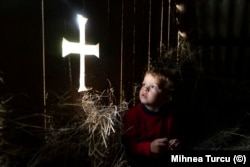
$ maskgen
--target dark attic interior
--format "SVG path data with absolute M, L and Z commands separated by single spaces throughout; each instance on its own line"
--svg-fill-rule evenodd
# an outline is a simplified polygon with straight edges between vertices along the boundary
M 160 66 L 170 70 L 175 74 L 175 87 L 172 104 L 178 117 L 184 149 L 190 151 L 250 151 L 250 145 L 250 5 L 250 1 L 245 0 L 116 0 L 24 0 L 0 0 L 1 35 L 0 84 L 0 166 L 7 167 L 82 166 L 101 167 L 128 166 L 121 138 L 122 127 L 121 122 L 124 111 L 138 103 L 138 94 L 145 70 L 152 66 Z M 63 38 L 70 42 L 80 43 L 80 32 L 77 20 L 77 15 L 81 15 L 87 19 L 84 32 L 86 45 L 99 45 L 99 58 L 92 53 L 84 57 L 85 63 L 82 67 L 80 55 L 77 51 L 62 57 L 62 44 Z M 89 89 L 79 92 L 81 67 L 85 70 L 85 86 Z

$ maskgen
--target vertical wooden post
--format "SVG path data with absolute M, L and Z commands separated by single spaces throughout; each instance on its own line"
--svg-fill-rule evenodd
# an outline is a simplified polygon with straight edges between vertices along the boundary
M 148 33 L 148 62 L 147 67 L 149 70 L 150 67 L 150 62 L 151 64 L 150 60 L 151 62 L 151 57 L 150 53 L 151 49 L 150 45 L 151 43 L 151 0 L 149 0 L 149 22 L 148 26 L 149 24 L 148 30 L 149 28 Z
M 167 45 L 167 51 L 169 51 L 170 47 L 170 35 L 171 21 L 171 0 L 169 0 L 168 3 L 168 30 Z
M 135 28 L 136 22 L 136 0 L 133 0 L 133 10 L 134 8 L 133 12 L 134 16 L 133 25 L 133 52 L 132 50 L 133 55 L 132 72 L 133 77 L 132 75 L 133 90 L 133 106 L 134 106 L 136 102 L 135 103 L 136 96 L 135 81 L 135 55 L 136 57 L 135 48 L 135 44 L 136 26 Z
M 120 99 L 120 104 L 122 103 L 124 95 L 123 88 L 123 23 L 124 19 L 123 21 L 124 17 L 123 19 L 124 11 L 123 12 L 124 8 L 124 1 L 122 0 L 121 11 L 121 44 L 120 59 L 121 59 L 120 62 L 120 89 L 119 93 L 120 91 L 120 96 L 119 101 Z
M 164 15 L 163 17 L 164 7 L 164 0 L 162 0 L 161 3 L 161 12 L 160 27 L 160 36 L 159 51 L 159 55 L 161 58 L 162 54 L 162 42 L 163 28 L 163 21 Z
M 46 113 L 47 115 L 46 106 L 46 74 L 45 57 L 45 46 L 44 29 L 44 0 L 41 0 L 41 11 L 42 27 L 42 58 L 43 68 L 42 66 L 43 70 L 43 111 L 45 116 L 44 117 L 44 125 L 46 131 L 47 128 L 47 124 Z

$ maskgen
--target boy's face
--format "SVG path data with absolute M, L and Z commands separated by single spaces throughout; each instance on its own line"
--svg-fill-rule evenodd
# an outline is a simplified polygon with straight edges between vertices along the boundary
M 162 94 L 163 90 L 159 87 L 160 85 L 160 80 L 156 77 L 155 77 L 150 74 L 146 74 L 142 83 L 142 86 L 139 93 L 139 97 L 141 102 L 142 103 L 149 106 L 156 107 L 161 107 L 158 105 L 161 105 L 163 93 Z

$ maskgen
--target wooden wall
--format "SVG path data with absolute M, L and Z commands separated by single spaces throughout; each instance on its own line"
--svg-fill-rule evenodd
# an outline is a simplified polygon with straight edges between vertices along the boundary
M 61 44 L 63 36 L 71 42 L 79 40 L 79 32 L 75 18 L 77 13 L 83 14 L 88 20 L 86 30 L 86 42 L 90 44 L 100 43 L 100 58 L 90 57 L 86 58 L 87 65 L 86 70 L 87 84 L 100 91 L 109 87 L 108 79 L 115 91 L 116 98 L 118 103 L 122 100 L 130 101 L 133 97 L 133 86 L 140 84 L 143 74 L 149 63 L 157 59 L 161 54 L 162 45 L 172 48 L 177 48 L 177 28 L 175 24 L 175 16 L 174 1 L 172 1 L 172 13 L 169 17 L 168 0 L 72 0 L 64 1 L 58 0 L 48 1 L 44 0 L 44 36 L 46 79 L 46 93 L 56 92 L 63 94 L 68 91 L 78 89 L 79 69 L 79 55 L 72 55 L 62 59 L 61 52 Z M 184 57 L 182 66 L 180 68 L 181 75 L 175 95 L 178 111 L 182 116 L 184 123 L 191 124 L 197 131 L 198 123 L 207 127 L 215 127 L 219 124 L 233 124 L 235 120 L 249 110 L 250 72 L 250 45 L 250 23 L 249 18 L 250 4 L 248 0 L 187 0 L 183 1 L 187 6 L 188 12 L 184 20 L 184 27 L 188 24 L 189 35 L 187 42 L 189 42 L 191 51 L 188 58 Z M 43 85 L 42 18 L 41 2 L 29 1 L 22 3 L 16 0 L 1 1 L 1 23 L 0 32 L 2 37 L 0 63 L 0 70 L 6 85 L 1 87 L 2 94 L 9 92 L 18 93 L 27 93 L 34 100 L 39 112 L 43 112 Z M 188 117 L 198 116 L 199 120 L 189 122 Z M 170 30 L 168 26 L 169 18 L 171 22 Z M 231 108 L 234 112 L 228 112 Z

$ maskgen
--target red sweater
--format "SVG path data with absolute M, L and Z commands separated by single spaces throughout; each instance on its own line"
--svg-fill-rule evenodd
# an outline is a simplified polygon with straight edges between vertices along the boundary
M 150 152 L 150 144 L 154 139 L 166 137 L 166 138 L 171 139 L 176 137 L 174 124 L 173 119 L 173 115 L 167 111 L 167 108 L 159 110 L 159 112 L 154 112 L 147 109 L 144 105 L 140 103 L 126 112 L 123 120 L 124 126 L 123 142 L 127 151 L 130 156 L 135 158 L 140 157 L 146 160 L 154 157 Z

